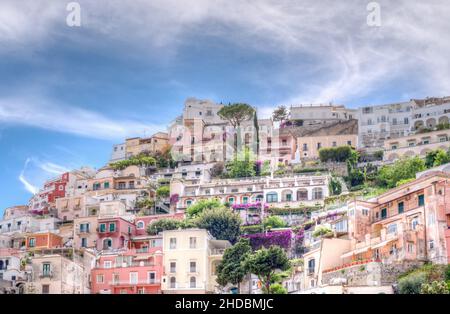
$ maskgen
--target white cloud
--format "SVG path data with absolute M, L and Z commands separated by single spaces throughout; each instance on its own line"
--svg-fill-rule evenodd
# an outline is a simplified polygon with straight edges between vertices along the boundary
M 39 188 L 30 183 L 26 178 L 24 174 L 31 160 L 29 157 L 26 161 L 24 166 L 19 176 L 19 179 L 22 183 L 25 189 L 32 194 L 36 194 L 39 190 Z
M 23 185 L 26 190 L 32 194 L 36 194 L 39 190 L 39 186 L 40 188 L 46 180 L 64 173 L 70 171 L 70 169 L 64 165 L 60 165 L 48 160 L 44 160 L 38 157 L 33 156 L 27 158 L 21 171 L 18 178 Z
M 36 97 L 31 100 L 26 98 L 0 98 L 0 122 L 16 125 L 22 125 L 41 128 L 59 132 L 68 133 L 93 138 L 111 140 L 122 140 L 125 138 L 140 135 L 145 131 L 147 135 L 166 129 L 164 125 L 160 125 L 148 124 L 138 121 L 122 119 L 113 119 L 96 112 L 63 104 L 55 104 Z
M 422 3 L 407 0 L 391 1 L 377 1 L 381 4 L 382 24 L 380 28 L 369 28 L 366 23 L 367 13 L 366 6 L 369 1 L 263 0 L 244 1 L 206 0 L 155 0 L 151 1 L 137 0 L 126 4 L 121 0 L 95 1 L 81 0 L 83 37 L 76 31 L 65 26 L 65 2 L 46 0 L 3 0 L 0 6 L 0 41 L 3 47 L 17 47 L 20 51 L 31 50 L 65 38 L 81 45 L 94 45 L 99 39 L 113 39 L 126 54 L 133 55 L 145 62 L 145 58 L 159 52 L 161 64 L 167 58 L 175 57 L 181 48 L 190 41 L 194 42 L 197 35 L 206 35 L 224 39 L 225 44 L 267 53 L 291 65 L 289 71 L 272 75 L 291 88 L 291 95 L 285 99 L 280 99 L 280 103 L 344 102 L 377 91 L 378 86 L 399 80 L 408 81 L 417 81 L 420 88 L 413 92 L 439 96 L 447 93 L 450 85 L 450 64 L 447 57 L 450 53 L 450 41 L 446 40 L 450 27 L 450 6 L 446 0 L 433 0 Z M 273 82 L 269 77 L 266 81 L 266 88 L 272 88 Z

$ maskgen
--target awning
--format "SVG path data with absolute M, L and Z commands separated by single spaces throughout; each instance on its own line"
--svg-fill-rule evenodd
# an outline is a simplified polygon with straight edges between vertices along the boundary
M 368 246 L 360 249 L 359 249 L 351 251 L 342 255 L 341 254 L 341 258 L 352 257 L 350 256 L 356 255 L 367 251 L 372 247 Z
M 136 261 L 147 260 L 154 255 L 140 255 L 138 256 L 137 256 L 133 259 Z
M 393 241 L 396 241 L 397 240 L 397 236 L 396 238 L 391 238 L 393 239 L 386 240 L 377 244 L 371 247 L 374 248 L 378 248 L 384 246 L 389 243 Z

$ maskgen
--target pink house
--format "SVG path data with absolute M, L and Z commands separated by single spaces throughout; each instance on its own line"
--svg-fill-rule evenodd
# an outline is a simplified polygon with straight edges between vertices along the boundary
M 134 224 L 122 218 L 118 217 L 112 218 L 104 218 L 98 220 L 98 232 L 97 230 L 98 237 L 96 246 L 98 250 L 108 250 L 115 249 L 128 248 L 131 237 L 136 234 L 136 229 Z
M 157 247 L 146 250 L 146 253 L 139 253 L 135 250 L 129 250 L 122 253 L 105 253 L 96 261 L 96 266 L 91 272 L 92 283 L 91 288 L 91 293 L 96 294 L 157 294 L 161 293 L 161 276 L 163 267 L 162 264 L 162 247 Z

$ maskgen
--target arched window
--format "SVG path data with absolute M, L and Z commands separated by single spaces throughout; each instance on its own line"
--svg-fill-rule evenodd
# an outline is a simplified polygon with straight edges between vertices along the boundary
M 188 207 L 192 205 L 192 200 L 187 200 L 186 203 L 187 208 Z
M 144 229 L 145 227 L 145 225 L 143 221 L 138 221 L 136 225 L 137 229 Z
M 256 202 L 262 202 L 264 198 L 264 196 L 262 195 L 257 195 L 255 199 Z
M 171 277 L 170 280 L 170 288 L 176 288 L 176 279 L 175 277 Z
M 308 200 L 308 193 L 307 189 L 299 189 L 297 192 L 297 200 L 302 201 Z
M 190 288 L 196 288 L 196 277 L 190 277 Z
M 314 188 L 313 191 L 313 199 L 316 200 L 323 199 L 323 193 L 322 188 Z
M 266 201 L 269 203 L 273 203 L 278 202 L 278 193 L 274 192 L 269 192 L 271 193 L 268 193 L 266 198 L 268 199 Z

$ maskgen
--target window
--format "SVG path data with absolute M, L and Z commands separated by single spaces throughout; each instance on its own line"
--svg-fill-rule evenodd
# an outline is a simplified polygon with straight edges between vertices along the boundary
M 86 248 L 87 246 L 87 238 L 81 238 L 81 247 Z
M 35 247 L 35 245 L 36 239 L 34 238 L 30 238 L 28 244 L 29 247 Z
M 176 271 L 176 262 L 170 262 L 170 271 L 171 273 L 175 273 Z
M 94 182 L 93 187 L 94 192 L 96 190 L 100 190 L 101 186 L 100 183 L 95 183 Z
M 314 200 L 318 200 L 323 198 L 323 193 L 322 188 L 314 188 L 313 191 L 313 198 Z
M 104 278 L 103 274 L 98 274 L 96 277 L 96 282 L 98 283 L 102 283 L 104 282 Z
M 414 253 L 414 244 L 412 243 L 408 243 L 407 245 L 407 249 L 408 253 Z
M 138 292 L 137 290 L 138 294 L 145 294 L 145 288 L 140 288 L 139 290 L 138 288 Z
M 419 195 L 418 198 L 418 206 L 424 206 L 424 195 L 422 194 L 423 195 Z
M 105 182 L 104 185 L 104 189 L 108 189 L 110 187 L 110 183 L 109 182 Z
M 191 277 L 190 280 L 190 288 L 196 288 L 196 279 L 195 277 Z
M 337 147 L 337 142 L 335 141 L 333 141 L 332 144 L 333 147 Z
M 191 273 L 195 273 L 196 271 L 196 263 L 195 261 L 191 261 L 189 267 L 190 265 L 190 271 Z
M 352 146 L 352 141 L 347 141 L 347 145 Z
M 243 197 L 243 204 L 247 204 L 248 202 L 248 197 Z
M 112 240 L 108 238 L 109 239 L 104 239 L 103 242 L 103 249 L 106 250 L 110 249 L 112 246 Z
M 104 268 L 108 268 L 106 269 L 112 268 L 112 262 L 110 261 L 104 261 Z
M 228 200 L 228 201 L 230 204 L 234 204 L 235 200 L 234 197 L 230 197 Z
M 312 259 L 308 261 L 308 275 L 310 275 L 314 273 L 315 271 L 315 259 Z
M 170 288 L 176 288 L 176 279 L 175 277 L 171 277 L 170 280 Z
M 318 143 L 317 144 L 317 148 L 318 150 L 321 149 L 322 146 L 320 142 Z
M 397 145 L 392 145 L 391 148 L 392 150 L 396 150 L 397 149 Z
M 89 227 L 91 226 L 87 223 L 82 223 L 84 224 L 80 224 L 80 233 L 88 233 L 89 231 Z
M 270 193 L 268 193 L 266 199 L 267 197 L 267 202 L 269 203 L 273 203 L 278 202 L 278 194 L 274 192 Z
M 110 223 L 109 226 L 109 230 L 110 232 L 114 232 L 116 230 L 115 223 Z
M 405 125 L 409 124 L 409 118 L 404 118 L 404 124 L 407 124 Z
M 434 240 L 430 240 L 429 243 L 429 249 L 434 249 Z
M 201 177 L 201 171 L 196 171 L 195 174 L 195 176 L 199 177 L 200 175 Z
M 170 238 L 170 249 L 176 249 L 177 242 L 176 240 L 178 239 L 174 238 Z
M 156 273 L 154 272 L 149 272 L 148 275 L 148 283 L 152 284 L 156 283 Z
M 286 200 L 287 202 L 291 202 L 292 200 L 292 194 L 286 194 Z
M 367 209 L 362 209 L 362 215 L 367 216 L 369 215 L 369 210 Z
M 411 222 L 411 228 L 412 230 L 416 230 L 418 225 L 419 225 L 419 221 L 418 217 L 416 217 L 412 219 Z
M 308 146 L 305 142 L 305 144 L 303 144 L 303 151 L 308 151 Z
M 138 221 L 136 226 L 138 230 L 139 229 L 144 229 L 145 225 L 143 221 Z
M 42 266 L 42 274 L 45 278 L 46 277 L 50 276 L 51 272 L 51 267 L 50 263 L 43 263 Z
M 387 217 L 387 208 L 383 208 L 381 211 L 381 219 L 386 219 Z
M 47 285 L 42 285 L 42 294 L 49 294 L 50 292 L 50 285 L 46 284 Z
M 191 206 L 192 204 L 192 200 L 187 200 L 186 203 L 187 207 Z
M 107 224 L 104 223 L 100 224 L 99 229 L 101 233 L 107 232 L 106 231 L 106 225 Z
M 136 272 L 130 272 L 129 277 L 129 283 L 132 284 L 137 284 L 138 282 L 138 273 Z
M 404 212 L 404 202 L 399 202 L 398 205 L 398 213 L 400 214 Z
M 195 249 L 197 245 L 196 246 L 197 242 L 197 238 L 195 237 L 190 237 L 189 239 L 190 247 L 191 249 Z
M 388 226 L 387 231 L 388 234 L 397 234 L 397 224 L 392 224 Z

